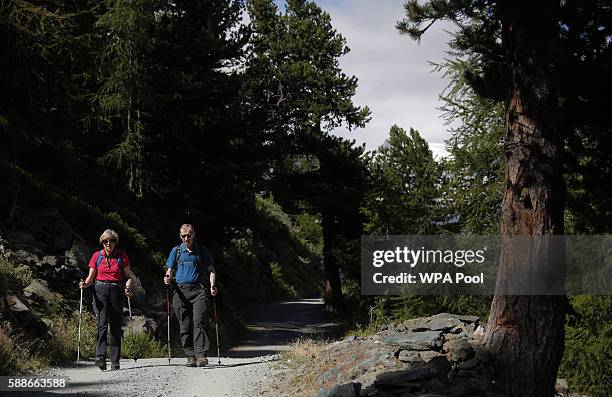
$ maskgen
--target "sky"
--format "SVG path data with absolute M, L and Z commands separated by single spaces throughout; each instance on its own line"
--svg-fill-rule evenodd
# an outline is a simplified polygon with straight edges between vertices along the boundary
M 351 51 L 339 60 L 341 67 L 347 75 L 355 75 L 358 79 L 358 88 L 353 100 L 356 105 L 369 107 L 372 113 L 371 120 L 365 128 L 349 131 L 345 128 L 336 129 L 334 133 L 345 138 L 356 140 L 357 144 L 365 143 L 367 150 L 376 150 L 388 137 L 390 128 L 394 123 L 407 130 L 414 127 L 428 142 L 436 157 L 445 156 L 444 142 L 449 136 L 447 128 L 440 116 L 438 96 L 449 83 L 437 72 L 433 72 L 429 61 L 439 61 L 444 58 L 450 36 L 445 30 L 452 30 L 452 24 L 436 23 L 426 33 L 419 44 L 405 35 L 400 35 L 395 26 L 396 22 L 404 17 L 403 0 L 315 0 L 320 7 L 330 14 L 333 27 L 344 36 Z M 281 11 L 285 11 L 284 0 L 275 0 Z

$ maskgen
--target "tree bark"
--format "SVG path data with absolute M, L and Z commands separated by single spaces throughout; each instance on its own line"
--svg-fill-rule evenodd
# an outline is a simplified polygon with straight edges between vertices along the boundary
M 563 216 L 565 201 L 565 190 L 560 152 L 562 143 L 563 121 L 559 106 L 557 65 L 561 60 L 558 19 L 558 1 L 522 1 L 505 1 L 500 6 L 504 47 L 511 72 L 505 115 L 505 167 L 501 230 L 502 240 L 502 252 L 495 293 L 484 343 L 493 356 L 498 378 L 507 396 L 553 397 L 557 370 L 563 354 L 565 296 L 532 296 L 511 294 L 506 287 L 533 270 L 534 266 L 548 266 L 547 272 L 565 272 L 564 261 L 542 260 L 550 257 L 551 247 L 547 239 L 542 243 L 520 248 L 511 240 L 515 236 L 546 236 L 564 233 Z

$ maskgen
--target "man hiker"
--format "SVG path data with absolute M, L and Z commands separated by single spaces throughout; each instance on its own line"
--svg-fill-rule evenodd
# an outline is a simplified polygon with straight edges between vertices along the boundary
M 211 255 L 205 246 L 195 243 L 195 228 L 189 224 L 183 224 L 180 228 L 180 236 L 182 243 L 171 250 L 166 263 L 167 270 L 163 279 L 166 285 L 170 284 L 174 274 L 176 285 L 173 296 L 173 302 L 174 312 L 179 322 L 181 342 L 187 358 L 187 367 L 202 367 L 208 364 L 206 353 L 209 347 L 209 341 L 205 331 L 207 307 L 209 300 L 209 289 L 212 296 L 217 295 L 216 276 Z M 209 286 L 206 282 L 205 271 L 209 271 Z

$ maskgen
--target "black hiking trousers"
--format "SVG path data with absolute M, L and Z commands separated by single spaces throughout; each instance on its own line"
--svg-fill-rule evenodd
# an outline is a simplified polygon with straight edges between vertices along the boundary
M 177 284 L 173 296 L 173 305 L 175 314 L 179 322 L 180 330 L 181 343 L 186 356 L 191 357 L 204 354 L 209 350 L 209 340 L 206 333 L 207 316 L 207 309 L 209 298 L 208 289 L 199 284 Z
M 94 309 L 97 319 L 97 334 L 96 357 L 106 357 L 107 339 L 108 327 L 110 324 L 110 348 L 111 362 L 118 363 L 121 356 L 122 319 L 124 288 L 123 284 L 100 281 L 95 281 L 94 305 Z

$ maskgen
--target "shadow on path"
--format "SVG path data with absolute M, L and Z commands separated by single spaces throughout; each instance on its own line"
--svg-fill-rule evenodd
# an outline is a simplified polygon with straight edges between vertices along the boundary
M 228 357 L 239 358 L 251 358 L 274 354 L 287 349 L 287 345 L 298 338 L 308 338 L 320 340 L 332 339 L 340 336 L 342 329 L 341 324 L 327 311 L 321 299 L 302 299 L 302 300 L 250 305 L 245 308 L 242 316 L 249 333 L 238 345 L 226 353 Z

